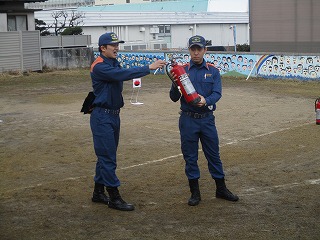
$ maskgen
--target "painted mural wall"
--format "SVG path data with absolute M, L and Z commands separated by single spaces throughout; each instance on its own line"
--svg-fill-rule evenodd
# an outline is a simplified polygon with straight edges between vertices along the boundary
M 274 55 L 264 55 L 259 57 L 256 66 L 256 75 L 267 78 L 287 78 L 303 80 L 320 80 L 320 56 L 296 56 Z
M 284 79 L 311 80 L 316 80 L 320 81 L 320 55 L 278 55 L 268 54 L 264 55 L 243 53 L 239 54 L 227 53 L 215 53 L 209 52 L 204 56 L 206 61 L 215 65 L 215 67 L 219 69 L 222 76 L 250 77 L 260 77 L 270 79 Z M 162 59 L 167 61 L 174 56 L 179 64 L 183 64 L 189 61 L 190 59 L 188 52 L 148 52 L 118 52 L 118 60 L 122 66 L 126 68 L 138 66 L 142 66 L 150 64 L 157 59 Z M 95 52 L 95 57 L 99 56 L 99 52 Z M 163 71 L 159 71 L 158 74 L 163 74 Z

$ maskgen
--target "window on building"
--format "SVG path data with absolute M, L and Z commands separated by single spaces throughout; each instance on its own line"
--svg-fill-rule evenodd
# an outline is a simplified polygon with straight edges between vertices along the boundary
M 159 25 L 159 33 L 162 34 L 167 34 L 165 33 L 170 34 L 171 32 L 171 26 L 169 25 Z
M 20 31 L 27 30 L 27 16 L 25 15 L 9 15 L 7 21 L 7 27 L 8 31 Z

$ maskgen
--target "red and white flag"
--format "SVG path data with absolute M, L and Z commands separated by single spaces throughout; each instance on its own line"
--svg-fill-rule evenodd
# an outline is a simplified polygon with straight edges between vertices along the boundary
M 136 78 L 132 79 L 132 84 L 133 88 L 141 87 L 141 78 Z
M 133 79 L 133 88 L 140 88 L 141 86 L 141 78 L 137 78 Z

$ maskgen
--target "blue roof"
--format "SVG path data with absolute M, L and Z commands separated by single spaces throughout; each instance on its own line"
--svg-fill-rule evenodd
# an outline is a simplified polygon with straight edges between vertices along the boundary
M 207 12 L 208 4 L 208 0 L 183 0 L 179 1 L 155 2 L 150 3 L 132 4 L 134 3 L 126 4 L 107 5 L 101 6 L 97 6 L 79 7 L 78 10 L 81 11 L 95 11 L 100 12 L 98 11 L 106 12 L 110 11 L 115 12 L 162 12 L 160 11 L 167 12 Z

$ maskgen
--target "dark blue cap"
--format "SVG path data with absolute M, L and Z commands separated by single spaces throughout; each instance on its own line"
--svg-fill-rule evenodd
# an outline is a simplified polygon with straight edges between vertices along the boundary
M 100 36 L 99 41 L 98 43 L 99 47 L 103 45 L 113 44 L 120 43 L 124 43 L 124 41 L 118 39 L 118 36 L 113 32 L 108 32 Z
M 204 38 L 202 36 L 196 35 L 197 36 L 192 36 L 189 40 L 188 46 L 189 48 L 195 45 L 197 45 L 202 48 L 204 48 L 206 46 L 206 42 Z

